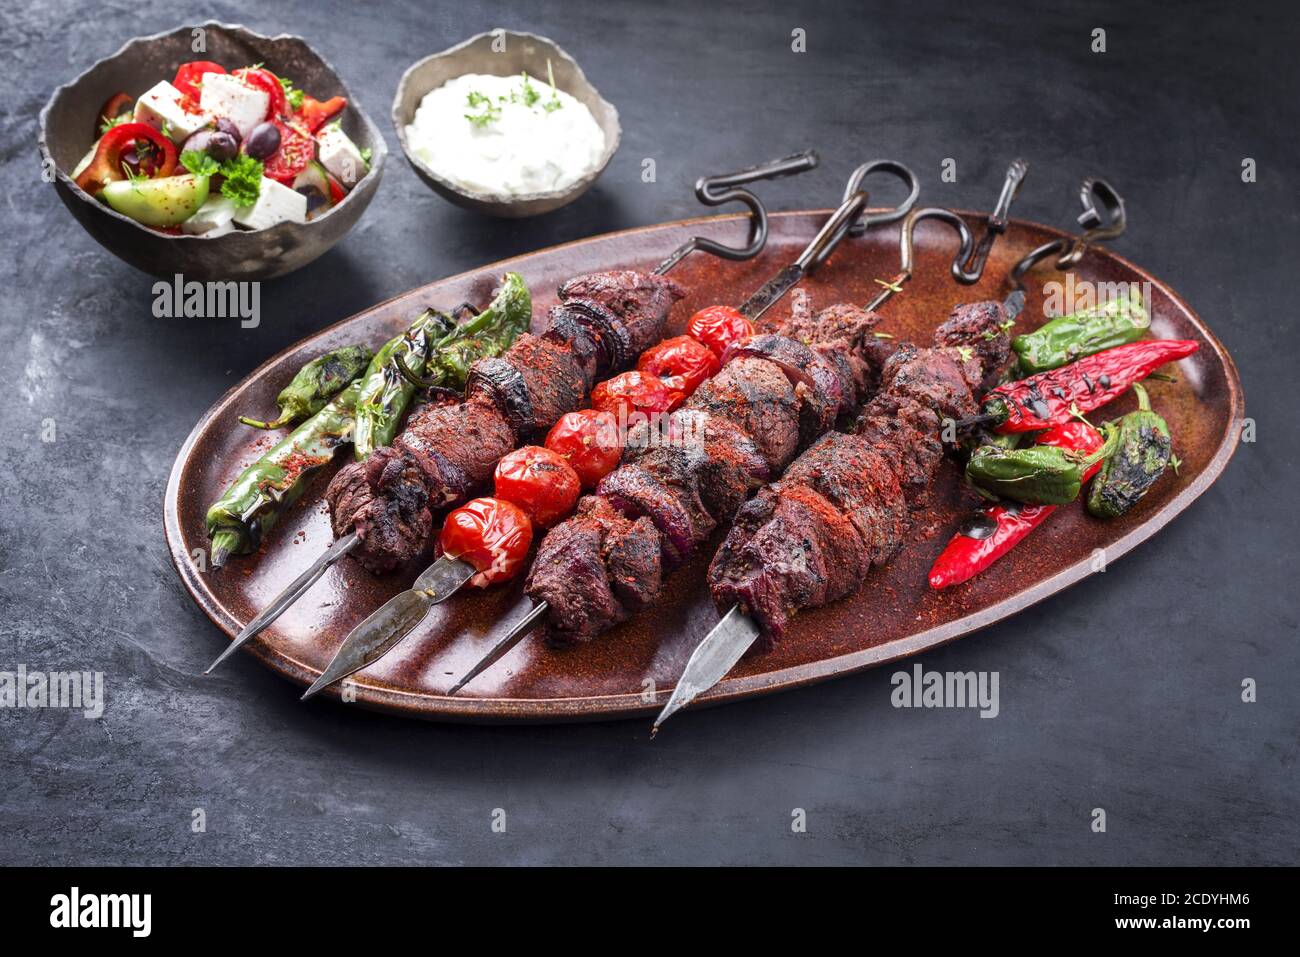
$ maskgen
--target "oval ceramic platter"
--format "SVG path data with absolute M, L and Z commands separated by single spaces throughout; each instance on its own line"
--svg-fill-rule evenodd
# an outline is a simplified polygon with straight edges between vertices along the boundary
M 926 571 L 972 503 L 959 484 L 959 468 L 948 462 L 908 544 L 886 568 L 874 571 L 855 596 L 798 617 L 778 650 L 748 657 L 698 703 L 716 704 L 800 686 L 906 657 L 986 627 L 1088 576 L 1093 549 L 1104 548 L 1109 562 L 1149 538 L 1204 492 L 1224 469 L 1234 449 L 1244 399 L 1234 363 L 1210 330 L 1170 287 L 1105 249 L 1093 247 L 1073 270 L 1075 282 L 1150 282 L 1154 337 L 1197 339 L 1201 350 L 1171 369 L 1176 381 L 1150 381 L 1153 404 L 1169 421 L 1182 468 L 1162 479 L 1128 516 L 1107 523 L 1090 519 L 1078 505 L 1062 509 L 1041 529 L 976 580 L 938 594 L 927 588 Z M 258 554 L 233 559 L 220 571 L 206 568 L 205 509 L 243 469 L 269 447 L 272 437 L 238 425 L 237 415 L 273 412 L 275 395 L 303 363 L 323 351 L 357 340 L 376 345 L 398 332 L 424 305 L 486 301 L 503 271 L 520 271 L 531 287 L 536 321 L 542 321 L 563 279 L 611 267 L 649 269 L 692 234 L 703 233 L 734 244 L 747 232 L 744 217 L 717 217 L 626 231 L 543 250 L 423 286 L 343 321 L 275 356 L 223 396 L 199 421 L 179 452 L 167 485 L 164 521 L 171 554 L 189 593 L 222 631 L 232 636 L 331 542 L 322 475 L 275 529 Z M 665 701 L 693 648 L 719 618 L 704 587 L 710 548 L 671 576 L 660 604 L 586 646 L 554 651 L 532 634 L 453 699 L 444 692 L 528 607 L 520 583 L 459 595 L 433 609 L 422 624 L 379 662 L 353 676 L 357 704 L 422 718 L 495 721 L 579 720 L 654 715 Z M 351 628 L 413 579 L 425 562 L 380 579 L 345 559 L 246 650 L 292 682 L 307 686 L 319 675 Z M 1064 234 L 1047 227 L 1015 220 L 997 244 L 979 285 L 961 287 L 948 276 L 954 236 L 939 223 L 923 223 L 916 231 L 917 271 L 911 283 L 882 308 L 881 332 L 922 343 L 958 303 L 1005 296 L 1010 269 L 1027 251 Z M 738 303 L 799 252 L 828 215 L 827 210 L 775 214 L 767 249 L 753 261 L 732 263 L 693 253 L 672 273 L 690 292 L 672 313 L 673 334 L 704 304 Z M 864 303 L 898 270 L 897 226 L 847 240 L 806 286 L 817 309 L 841 301 Z M 1026 277 L 1028 299 L 1016 332 L 1042 324 L 1045 283 L 1064 279 L 1048 261 Z M 1131 394 L 1107 407 L 1107 417 L 1133 408 Z M 789 297 L 768 315 L 788 315 Z M 963 214 L 982 229 L 982 214 Z

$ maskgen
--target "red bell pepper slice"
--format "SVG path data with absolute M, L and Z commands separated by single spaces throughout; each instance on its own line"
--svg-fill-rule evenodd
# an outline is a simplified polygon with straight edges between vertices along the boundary
M 141 175 L 151 178 L 161 178 L 171 175 L 177 164 L 177 150 L 172 141 L 147 124 L 131 122 L 112 127 L 99 141 L 94 158 L 76 179 L 76 185 L 92 195 L 97 195 L 107 183 L 127 179 L 124 167 L 130 168 L 132 175 Z
M 302 104 L 294 114 L 295 118 L 311 133 L 315 134 L 328 122 L 343 112 L 347 105 L 347 99 L 341 96 L 336 96 L 322 102 L 304 93 L 302 97 Z

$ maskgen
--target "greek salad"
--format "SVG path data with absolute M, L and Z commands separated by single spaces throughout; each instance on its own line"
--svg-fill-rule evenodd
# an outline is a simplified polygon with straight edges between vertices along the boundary
M 259 64 L 232 70 L 208 60 L 182 63 L 171 81 L 162 80 L 136 99 L 119 92 L 105 102 L 96 121 L 95 144 L 72 173 L 77 185 L 115 210 L 148 227 L 167 233 L 214 237 L 241 229 L 264 229 L 285 221 L 304 223 L 336 205 L 369 172 L 369 151 L 360 149 L 342 130 L 338 119 L 348 103 L 342 96 L 319 101 Z

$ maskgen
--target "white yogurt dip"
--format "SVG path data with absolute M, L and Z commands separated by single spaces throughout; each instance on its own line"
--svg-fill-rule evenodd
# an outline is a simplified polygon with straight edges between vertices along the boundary
M 605 136 L 588 108 L 575 98 L 534 77 L 465 74 L 426 94 L 406 132 L 411 151 L 441 176 L 467 190 L 493 194 L 516 195 L 565 189 L 598 166 L 605 147 Z

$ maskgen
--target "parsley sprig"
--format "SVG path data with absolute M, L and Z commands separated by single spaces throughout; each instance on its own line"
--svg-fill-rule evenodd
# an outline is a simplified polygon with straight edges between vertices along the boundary
M 263 163 L 245 154 L 239 154 L 220 164 L 204 151 L 189 150 L 182 153 L 179 161 L 191 173 L 197 176 L 222 176 L 221 193 L 240 207 L 252 206 L 259 199 L 263 172 Z
M 543 96 L 533 84 L 527 71 L 521 71 L 521 84 L 519 90 L 513 90 L 507 95 L 498 96 L 495 103 L 488 95 L 476 90 L 468 91 L 466 104 L 480 112 L 463 114 L 476 127 L 483 128 L 500 118 L 502 104 L 510 103 L 532 108 L 539 106 L 548 114 L 563 107 L 554 82 L 552 65 L 548 58 L 547 65 L 548 79 L 551 91 L 551 96 L 542 103 Z

